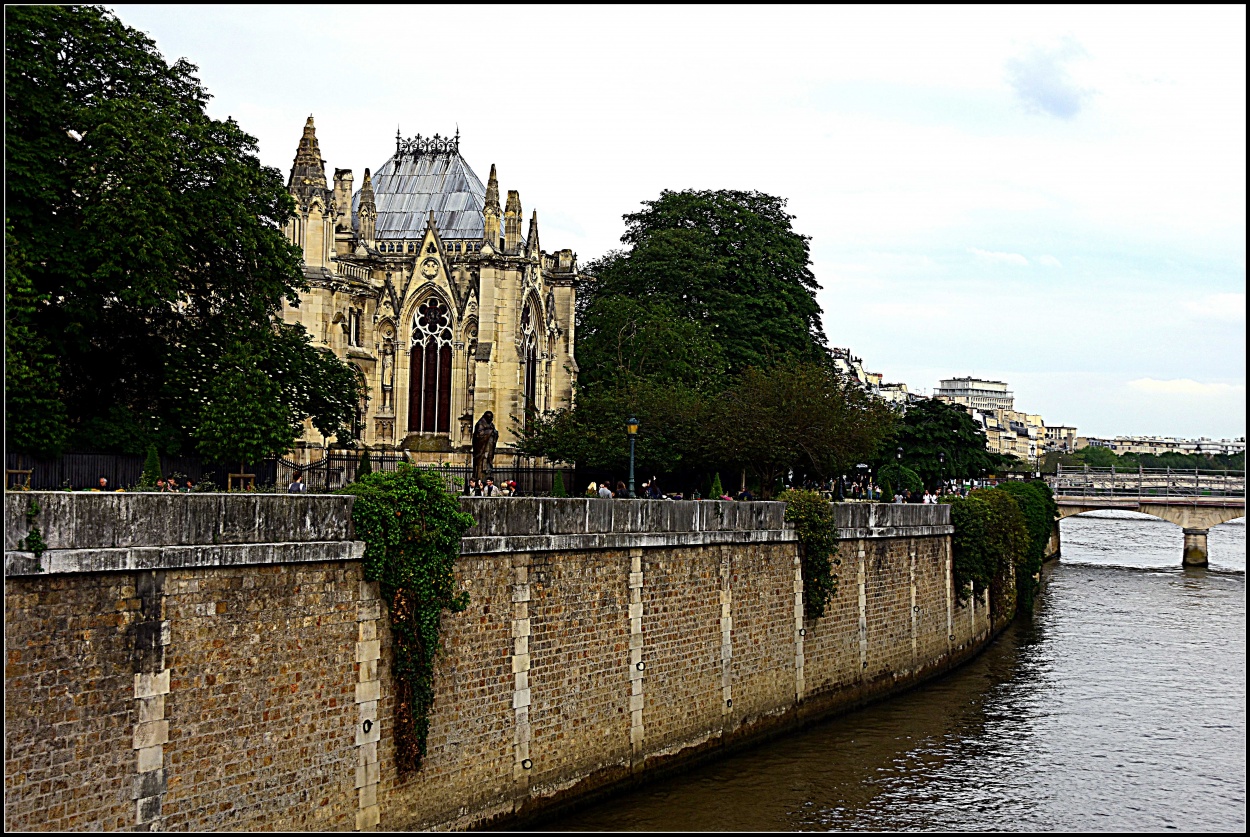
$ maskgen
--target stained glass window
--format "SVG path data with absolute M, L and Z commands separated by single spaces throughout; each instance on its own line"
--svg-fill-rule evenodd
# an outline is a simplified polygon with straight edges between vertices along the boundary
M 437 297 L 431 297 L 419 306 L 413 325 L 411 353 L 408 432 L 447 433 L 450 427 L 451 368 L 451 314 L 446 305 Z

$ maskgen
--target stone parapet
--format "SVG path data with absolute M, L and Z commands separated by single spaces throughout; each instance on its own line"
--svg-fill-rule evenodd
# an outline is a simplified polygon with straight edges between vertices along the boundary
M 42 572 L 65 573 L 296 563 L 359 559 L 363 554 L 363 543 L 353 540 L 351 513 L 354 497 L 343 495 L 309 495 L 189 494 L 130 492 L 8 492 L 4 497 L 5 576 L 15 576 Z M 21 543 L 33 527 L 37 527 L 47 548 L 39 559 Z M 33 507 L 38 510 L 28 522 L 27 513 Z
M 950 505 L 855 503 L 840 503 L 834 505 L 835 517 L 841 539 L 868 539 L 949 535 L 954 531 L 950 520 Z
M 797 538 L 785 522 L 783 502 L 669 501 L 563 498 L 516 498 L 468 497 L 461 500 L 461 508 L 478 522 L 462 538 L 462 554 L 580 550 L 788 542 Z

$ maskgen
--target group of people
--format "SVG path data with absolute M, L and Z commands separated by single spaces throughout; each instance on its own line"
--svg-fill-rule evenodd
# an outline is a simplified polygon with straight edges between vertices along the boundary
M 918 492 L 914 493 L 904 489 L 894 495 L 893 503 L 900 503 L 940 504 L 942 496 L 949 494 L 959 495 L 961 492 L 955 489 L 948 489 L 943 486 L 931 492 L 928 488 L 922 494 Z
M 183 486 L 179 486 L 178 481 L 171 477 L 170 479 L 160 478 L 156 481 L 154 491 L 168 493 L 188 493 L 194 490 L 194 483 L 188 478 Z M 96 487 L 90 490 L 103 492 L 114 491 L 122 491 L 125 489 L 112 489 L 106 477 L 100 476 Z
M 613 490 L 610 479 L 602 483 L 590 482 L 584 494 L 586 498 L 619 499 L 679 500 L 689 499 L 694 500 L 704 499 L 699 491 L 694 491 L 688 498 L 682 493 L 662 493 L 657 478 L 653 477 L 649 481 L 643 482 L 639 493 L 633 496 L 623 481 L 618 480 Z M 707 498 L 728 501 L 748 501 L 756 499 L 750 490 L 744 488 L 735 497 L 725 493 L 718 497 Z
M 497 484 L 490 477 L 482 480 L 469 479 L 465 492 L 470 496 L 514 496 L 517 492 L 517 485 L 515 481 L 507 481 Z

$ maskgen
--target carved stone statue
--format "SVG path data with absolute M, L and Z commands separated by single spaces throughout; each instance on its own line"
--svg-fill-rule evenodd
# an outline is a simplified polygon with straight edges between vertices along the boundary
M 382 406 L 385 410 L 392 407 L 391 403 L 393 383 L 393 372 L 394 350 L 393 343 L 388 340 L 384 345 L 381 357 L 381 372 Z
M 474 479 L 479 481 L 489 477 L 493 470 L 493 457 L 499 433 L 493 423 L 493 415 L 492 411 L 486 411 L 478 421 L 474 428 L 473 435 L 473 461 Z

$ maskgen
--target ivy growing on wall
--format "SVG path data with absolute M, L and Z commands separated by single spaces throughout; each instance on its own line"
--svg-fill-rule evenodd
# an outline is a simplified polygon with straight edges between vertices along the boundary
M 426 752 L 430 710 L 434 701 L 433 672 L 435 659 L 442 647 L 440 634 L 442 611 L 464 612 L 469 600 L 468 592 L 457 592 L 453 573 L 462 535 L 475 521 L 459 510 L 457 499 L 445 491 L 441 475 L 402 463 L 396 472 L 374 472 L 338 492 L 355 495 L 352 516 L 356 537 L 365 542 L 364 575 L 367 580 L 380 582 L 381 594 L 388 607 L 392 636 L 392 675 L 396 691 L 395 724 L 396 763 L 401 774 L 418 770 Z
M 1051 491 L 1043 480 L 1026 481 L 1008 481 L 1000 483 L 997 488 L 1012 495 L 1022 512 L 1028 535 L 1028 545 L 1023 559 L 1017 569 L 1017 590 L 1021 607 L 1028 611 L 1032 609 L 1047 544 L 1058 518 L 1058 510 Z
M 942 499 L 951 505 L 952 541 L 952 574 L 958 597 L 961 601 L 986 589 L 991 590 L 991 606 L 996 615 L 1014 611 L 1016 603 L 1016 580 L 1022 572 L 1027 556 L 1029 537 L 1024 517 L 1017 502 L 1009 493 L 996 489 L 983 489 L 971 492 L 967 497 L 949 496 Z
M 41 509 L 36 500 L 32 499 L 28 503 L 25 516 L 28 527 L 28 534 L 18 542 L 19 549 L 34 553 L 36 561 L 36 567 L 39 572 L 44 571 L 41 564 L 42 554 L 47 550 L 47 545 L 42 536 L 41 529 L 34 524 Z
M 818 492 L 807 490 L 787 490 L 778 498 L 786 503 L 785 519 L 794 523 L 800 546 L 804 587 L 804 612 L 806 618 L 818 618 L 824 615 L 826 603 L 837 593 L 838 577 L 834 570 L 838 548 L 838 533 L 832 504 Z

